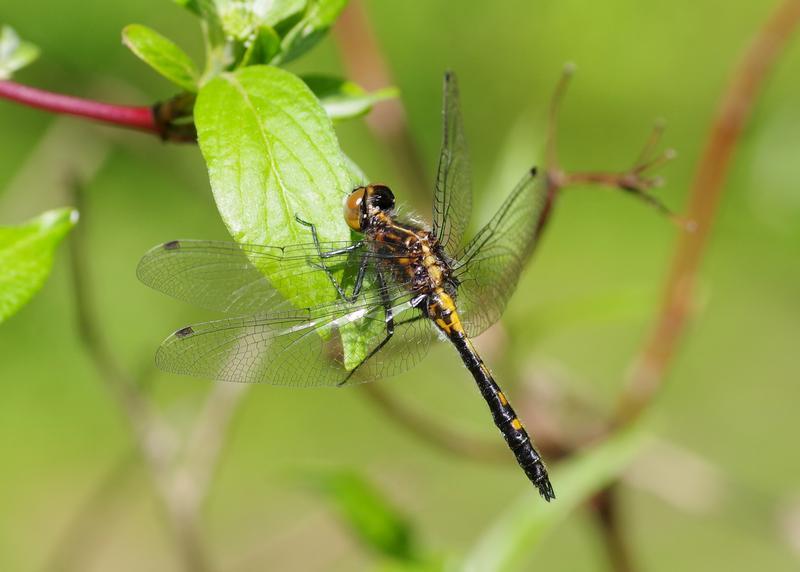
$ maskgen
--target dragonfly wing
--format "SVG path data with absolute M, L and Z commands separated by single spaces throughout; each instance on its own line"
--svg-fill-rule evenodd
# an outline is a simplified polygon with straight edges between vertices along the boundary
M 354 377 L 356 382 L 363 382 L 376 380 L 397 375 L 412 368 L 426 356 L 430 347 L 437 336 L 435 325 L 417 310 L 397 312 L 394 318 L 394 334 L 380 350 L 360 367 Z M 380 342 L 385 336 L 372 342 L 373 348 L 375 341 Z
M 364 355 L 368 355 L 380 345 L 386 334 L 386 314 L 383 305 L 374 299 L 367 299 L 355 304 L 341 302 L 312 309 L 219 320 L 190 326 L 177 331 L 163 342 L 156 355 L 156 363 L 161 369 L 175 373 L 232 382 L 257 383 L 297 387 L 330 386 L 365 382 L 397 374 L 411 367 L 424 357 L 433 335 L 433 329 L 428 320 L 419 320 L 420 312 L 396 294 L 394 337 L 351 375 L 353 366 L 343 354 L 343 337 L 348 336 L 352 345 L 354 336 L 364 336 Z
M 433 232 L 448 254 L 456 252 L 461 243 L 470 218 L 472 205 L 471 172 L 467 147 L 461 117 L 457 79 L 453 72 L 446 72 L 444 80 L 443 123 L 443 138 L 438 167 L 434 197 L 433 220 Z
M 311 285 L 317 283 L 322 272 L 321 264 L 346 276 L 355 276 L 362 257 L 367 254 L 363 247 L 331 258 L 320 259 L 315 244 L 301 244 L 284 247 L 241 245 L 232 242 L 216 241 L 180 240 L 159 245 L 145 254 L 137 269 L 137 275 L 143 283 L 161 292 L 203 308 L 234 314 L 270 312 L 291 308 L 294 300 L 291 291 L 303 292 L 302 283 L 307 279 Z M 325 252 L 340 250 L 353 245 L 349 242 L 321 243 L 320 248 Z M 330 299 L 335 300 L 337 293 L 331 286 Z
M 544 215 L 549 204 L 546 182 L 537 180 L 532 169 L 517 185 L 493 217 L 462 250 L 456 257 L 457 263 L 453 272 L 460 284 L 458 291 L 458 304 L 462 321 L 468 335 L 476 336 L 500 318 L 510 297 L 514 292 L 522 270 L 537 244 Z

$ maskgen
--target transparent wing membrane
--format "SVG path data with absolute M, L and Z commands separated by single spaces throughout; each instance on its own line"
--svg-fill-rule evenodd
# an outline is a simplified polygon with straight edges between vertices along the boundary
M 454 274 L 460 283 L 457 300 L 462 322 L 468 335 L 474 337 L 486 329 L 500 318 L 510 297 L 515 289 L 523 267 L 537 245 L 541 218 L 548 204 L 546 181 L 536 179 L 535 170 L 531 170 L 517 185 L 494 216 L 458 254 Z
M 438 167 L 433 209 L 433 232 L 448 254 L 455 253 L 462 242 L 471 214 L 472 204 L 471 171 L 468 152 L 465 139 L 460 109 L 458 84 L 454 73 L 447 72 L 444 79 L 443 126 L 443 138 Z
M 221 241 L 182 240 L 165 243 L 150 250 L 139 263 L 137 274 L 142 282 L 154 289 L 199 307 L 231 314 L 248 314 L 286 310 L 306 304 L 296 304 L 300 294 L 292 295 L 293 291 L 304 293 L 304 283 L 317 285 L 326 268 L 343 278 L 342 287 L 348 287 L 357 274 L 364 255 L 375 260 L 378 256 L 362 247 L 328 258 L 321 259 L 315 244 L 301 244 L 284 247 L 245 245 Z M 354 246 L 348 242 L 320 243 L 322 252 L 333 252 Z M 328 300 L 335 301 L 339 296 L 331 283 Z
M 405 301 L 394 303 L 394 335 L 381 349 L 353 371 L 355 364 L 346 365 L 342 340 L 343 335 L 358 335 L 359 331 L 371 333 L 365 339 L 367 355 L 386 339 L 386 311 L 382 305 L 373 303 L 349 304 L 345 302 L 330 305 L 326 308 L 219 320 L 190 326 L 177 331 L 162 344 L 156 356 L 157 366 L 167 371 L 225 381 L 248 383 L 268 383 L 273 385 L 299 387 L 328 386 L 365 382 L 395 375 L 413 366 L 424 357 L 434 334 L 431 322 L 420 318 L 419 311 Z

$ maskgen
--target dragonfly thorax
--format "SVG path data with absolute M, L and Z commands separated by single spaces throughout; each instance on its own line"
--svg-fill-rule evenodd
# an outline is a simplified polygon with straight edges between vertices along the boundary
M 454 298 L 457 284 L 452 274 L 452 268 L 438 241 L 430 230 L 413 224 L 396 222 L 388 213 L 380 212 L 373 217 L 365 231 L 367 242 L 372 250 L 378 254 L 382 269 L 392 275 L 394 279 L 416 294 L 432 295 L 437 291 L 445 291 Z

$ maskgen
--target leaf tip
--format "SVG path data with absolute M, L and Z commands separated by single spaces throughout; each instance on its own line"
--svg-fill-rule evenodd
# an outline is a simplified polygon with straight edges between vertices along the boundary
M 136 24 L 128 24 L 122 28 L 121 33 L 121 38 L 123 45 L 128 46 L 126 47 L 132 48 L 130 37 L 131 34 L 134 33 L 139 26 Z

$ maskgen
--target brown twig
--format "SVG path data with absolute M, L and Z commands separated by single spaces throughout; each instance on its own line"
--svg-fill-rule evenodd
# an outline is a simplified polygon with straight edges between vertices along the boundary
M 547 138 L 545 144 L 545 173 L 549 188 L 548 207 L 538 223 L 540 233 L 551 215 L 553 202 L 560 191 L 570 186 L 597 186 L 621 190 L 629 193 L 640 199 L 685 228 L 692 229 L 691 224 L 676 215 L 662 202 L 649 191 L 663 185 L 663 178 L 648 175 L 676 157 L 675 150 L 669 149 L 659 152 L 658 147 L 664 132 L 664 124 L 661 120 L 655 124 L 637 159 L 629 169 L 620 172 L 608 171 L 569 172 L 564 170 L 560 163 L 557 147 L 557 134 L 558 114 L 570 79 L 575 72 L 574 64 L 567 64 L 552 97 L 548 115 Z
M 632 555 L 624 534 L 624 527 L 620 520 L 619 509 L 619 504 L 617 496 L 618 490 L 616 485 L 612 485 L 604 490 L 593 499 L 593 514 L 597 522 L 599 530 L 603 538 L 611 567 L 615 572 L 633 572 L 636 568 L 633 563 Z
M 176 107 L 171 101 L 151 107 L 141 106 L 125 106 L 105 103 L 47 91 L 3 79 L 0 83 L 0 98 L 53 113 L 69 115 L 86 118 L 119 127 L 141 131 L 155 135 L 164 140 L 175 142 L 194 142 L 196 138 L 193 125 L 175 123 L 175 120 L 186 115 L 176 114 Z M 183 100 L 184 96 L 175 99 Z M 180 111 L 186 112 L 181 106 Z
M 630 422 L 639 416 L 653 399 L 663 384 L 663 378 L 676 352 L 691 311 L 694 288 L 700 263 L 705 250 L 728 170 L 740 134 L 768 74 L 800 21 L 800 0 L 784 0 L 777 6 L 761 29 L 757 32 L 732 74 L 729 84 L 723 96 L 690 191 L 688 218 L 696 224 L 696 232 L 680 234 L 666 284 L 664 299 L 654 327 L 635 360 L 617 409 L 617 417 L 621 423 Z

